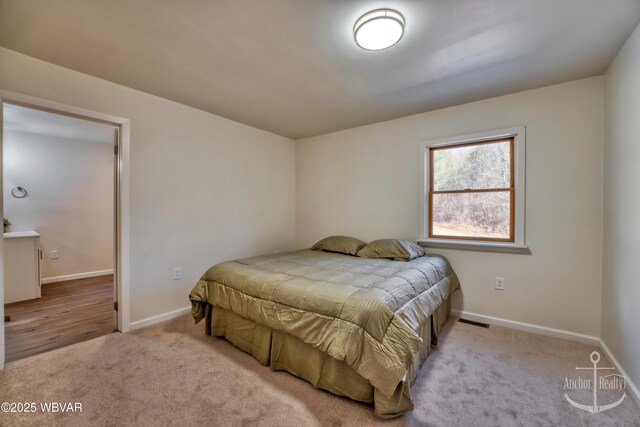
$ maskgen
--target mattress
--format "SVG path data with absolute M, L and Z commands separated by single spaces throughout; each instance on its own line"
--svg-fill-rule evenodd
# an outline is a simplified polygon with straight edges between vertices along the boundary
M 373 391 L 377 403 L 407 394 L 408 375 L 430 344 L 425 342 L 424 329 L 432 329 L 432 317 L 459 286 L 458 279 L 445 258 L 438 256 L 425 256 L 407 262 L 364 258 L 310 250 L 303 250 L 226 262 L 214 266 L 205 273 L 191 292 L 192 312 L 197 323 L 206 316 L 208 309 L 213 319 L 218 313 L 231 313 L 239 319 L 264 327 L 271 339 L 276 336 L 276 346 L 256 345 L 265 348 L 262 352 L 244 348 L 266 364 L 275 362 L 271 357 L 279 341 L 287 341 L 287 348 L 299 343 L 323 356 L 339 362 L 363 379 Z M 311 376 L 311 372 L 291 372 L 302 377 Z M 394 408 L 392 416 L 401 413 L 403 408 Z

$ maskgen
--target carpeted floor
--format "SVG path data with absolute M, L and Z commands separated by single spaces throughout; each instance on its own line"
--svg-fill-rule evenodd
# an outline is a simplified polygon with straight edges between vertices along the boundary
M 61 425 L 127 425 L 198 426 L 207 425 L 322 426 L 399 425 L 460 426 L 558 426 L 593 425 L 640 426 L 640 411 L 629 398 L 618 407 L 595 415 L 573 408 L 563 399 L 565 378 L 590 377 L 590 371 L 575 371 L 576 366 L 591 366 L 589 355 L 594 347 L 493 326 L 489 329 L 449 321 L 436 351 L 430 355 L 412 389 L 417 409 L 401 418 L 388 421 L 377 421 L 368 406 L 314 389 L 311 385 L 284 372 L 273 372 L 224 340 L 205 336 L 202 323 L 194 326 L 189 315 L 127 334 L 113 334 L 11 363 L 0 374 L 0 402 L 35 402 L 39 412 L 22 414 L 0 412 L 0 426 Z M 38 405 L 43 402 L 82 402 L 82 413 L 43 413 Z M 569 392 L 573 399 L 590 404 L 591 392 Z M 600 394 L 601 404 L 611 402 L 616 396 Z

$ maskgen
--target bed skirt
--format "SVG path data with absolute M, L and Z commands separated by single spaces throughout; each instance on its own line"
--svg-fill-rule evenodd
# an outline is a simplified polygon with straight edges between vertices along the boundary
M 374 415 L 380 418 L 394 418 L 413 409 L 410 389 L 422 364 L 428 355 L 450 313 L 450 297 L 420 326 L 418 333 L 423 340 L 423 345 L 416 355 L 412 365 L 404 379 L 398 386 L 392 396 L 384 395 L 372 387 L 367 380 L 358 374 L 344 362 L 331 357 L 299 339 L 288 334 L 274 330 L 246 319 L 220 307 L 208 305 L 206 309 L 206 334 L 225 338 L 239 348 L 251 354 L 263 365 L 270 366 L 272 370 L 284 370 L 309 382 L 317 388 L 358 401 L 374 405 Z

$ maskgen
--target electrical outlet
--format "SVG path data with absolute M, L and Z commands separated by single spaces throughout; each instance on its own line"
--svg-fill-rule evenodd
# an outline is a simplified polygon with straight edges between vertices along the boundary
M 174 280 L 178 280 L 182 278 L 182 267 L 176 267 L 173 269 L 174 275 L 173 273 L 173 278 Z
M 50 251 L 50 258 L 53 259 L 57 259 L 59 258 L 59 254 L 58 250 L 54 250 Z
M 505 288 L 505 279 L 502 277 L 496 277 L 495 280 L 495 289 L 498 290 L 504 290 Z

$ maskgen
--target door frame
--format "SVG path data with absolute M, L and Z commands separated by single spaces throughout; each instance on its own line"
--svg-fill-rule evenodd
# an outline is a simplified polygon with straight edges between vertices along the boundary
M 96 122 L 112 125 L 117 129 L 115 138 L 114 183 L 114 284 L 116 291 L 116 300 L 118 304 L 116 328 L 121 332 L 128 332 L 130 328 L 130 268 L 129 259 L 130 247 L 129 218 L 130 134 L 130 121 L 124 118 L 68 105 L 0 89 L 0 211 L 4 212 L 3 203 L 3 140 L 3 105 L 7 103 Z M 4 317 L 4 241 L 0 238 L 0 322 L 0 369 L 4 368 L 5 356 Z

